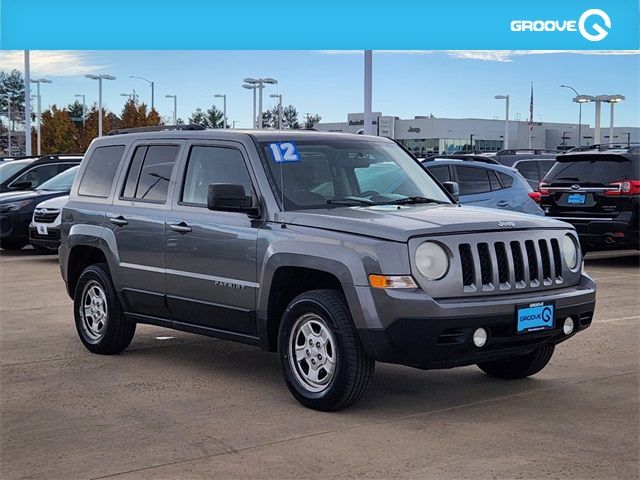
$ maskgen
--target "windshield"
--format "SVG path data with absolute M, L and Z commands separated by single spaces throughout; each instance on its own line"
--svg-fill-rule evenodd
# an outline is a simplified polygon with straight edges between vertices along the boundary
M 6 180 L 12 176 L 31 163 L 34 160 L 18 160 L 16 161 L 8 161 L 0 163 L 0 184 Z
M 451 203 L 448 197 L 420 165 L 398 146 L 392 143 L 343 139 L 336 140 L 318 139 L 313 141 L 283 142 L 261 142 L 262 152 L 267 164 L 273 189 L 279 201 L 284 196 L 284 210 L 313 209 L 344 205 L 377 205 L 395 203 Z M 293 145 L 292 150 L 287 152 L 288 145 Z
M 36 190 L 59 191 L 70 191 L 71 187 L 73 183 L 77 172 L 80 166 L 76 166 L 68 169 L 54 177 L 43 183 Z

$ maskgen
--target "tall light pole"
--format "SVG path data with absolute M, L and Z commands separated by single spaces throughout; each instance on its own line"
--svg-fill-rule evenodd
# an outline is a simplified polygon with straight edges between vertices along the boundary
M 372 116 L 372 50 L 365 50 L 364 53 L 364 123 L 364 135 L 373 135 Z
M 580 147 L 582 138 L 581 131 L 582 104 L 590 101 L 585 99 L 581 101 L 576 101 L 576 99 L 581 97 L 575 88 L 567 85 L 562 84 L 560 87 L 569 89 L 574 92 L 576 96 L 573 101 L 579 104 L 579 111 L 578 134 L 578 147 Z
M 173 98 L 174 105 L 173 114 L 173 125 L 176 125 L 177 119 L 177 95 L 167 95 L 169 94 L 165 95 L 165 98 Z
M 98 82 L 98 135 L 100 138 L 103 134 L 103 120 L 102 97 L 102 80 L 115 80 L 116 77 L 109 75 L 101 74 L 103 75 L 86 74 L 85 78 L 97 80 Z
M 0 96 L 7 98 L 7 116 L 8 120 L 7 137 L 7 146 L 9 155 L 13 154 L 12 153 L 11 136 L 12 131 L 11 116 L 11 95 L 7 93 Z
M 152 81 L 142 77 L 130 75 L 130 78 L 138 79 L 142 80 L 146 82 L 150 85 L 151 89 L 151 108 L 153 111 L 154 107 L 154 85 L 155 85 L 154 81 Z
M 86 106 L 86 101 L 85 94 L 75 94 L 74 97 L 77 98 L 82 98 L 82 120 L 83 128 L 85 124 Z
M 613 143 L 614 133 L 613 135 L 614 127 L 614 108 L 615 104 L 624 100 L 625 100 L 625 96 L 617 94 L 615 95 L 611 95 L 603 96 L 603 101 L 607 101 L 610 105 L 610 114 L 609 139 L 610 143 Z
M 257 128 L 256 105 L 256 93 L 257 87 L 256 85 L 248 84 L 243 84 L 242 87 L 253 91 L 253 113 L 252 128 L 255 129 Z
M 25 153 L 28 157 L 32 154 L 31 137 L 31 125 L 30 82 L 30 54 L 29 50 L 24 50 L 24 82 L 25 90 L 24 94 L 25 106 L 24 116 L 25 124 Z
M 269 77 L 256 79 L 249 77 L 244 79 L 244 83 L 251 85 L 255 85 L 258 90 L 258 129 L 262 129 L 262 118 L 263 96 L 263 90 L 265 84 L 278 84 L 277 80 Z
M 282 113 L 283 115 L 282 106 L 282 95 L 280 94 L 271 94 L 270 97 L 273 98 L 277 98 L 278 100 L 278 130 L 282 130 Z
M 41 125 L 42 117 L 41 104 L 41 100 L 40 85 L 43 83 L 47 84 L 52 83 L 52 81 L 44 78 L 38 79 L 31 79 L 30 82 L 36 84 L 36 88 L 37 106 L 37 155 L 41 155 Z
M 504 143 L 503 149 L 507 149 L 509 144 L 509 103 L 510 97 L 507 93 L 507 95 L 497 95 L 493 98 L 500 100 L 504 99 L 506 108 L 505 119 Z
M 223 98 L 223 128 L 227 130 L 227 115 L 226 98 L 226 94 L 215 94 L 214 97 L 217 98 Z

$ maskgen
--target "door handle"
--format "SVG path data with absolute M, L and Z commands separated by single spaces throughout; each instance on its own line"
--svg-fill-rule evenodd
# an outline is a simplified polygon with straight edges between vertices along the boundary
M 192 229 L 189 225 L 184 222 L 180 222 L 180 223 L 175 224 L 169 223 L 169 228 L 174 231 L 183 234 L 188 233 L 192 231 Z
M 128 222 L 123 216 L 119 216 L 117 217 L 113 217 L 109 219 L 110 222 L 117 226 L 124 226 L 128 224 Z
M 500 207 L 507 207 L 509 206 L 509 202 L 505 200 L 500 200 L 502 201 L 497 202 L 497 206 Z

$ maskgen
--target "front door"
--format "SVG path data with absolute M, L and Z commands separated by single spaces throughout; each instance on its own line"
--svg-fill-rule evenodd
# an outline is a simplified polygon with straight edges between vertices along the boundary
M 237 184 L 243 185 L 247 193 L 253 192 L 252 181 L 247 168 L 246 154 L 240 145 L 233 142 L 192 142 L 188 147 L 188 155 L 184 162 L 174 197 L 172 210 L 166 220 L 165 237 L 167 303 L 175 321 L 183 323 L 254 336 L 256 332 L 255 318 L 257 281 L 256 262 L 257 235 L 260 222 L 252 219 L 243 213 L 211 211 L 207 207 L 208 186 L 214 183 Z

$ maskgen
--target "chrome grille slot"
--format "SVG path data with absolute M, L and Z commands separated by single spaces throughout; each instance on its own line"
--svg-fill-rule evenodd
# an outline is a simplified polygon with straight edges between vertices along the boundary
M 60 210 L 55 209 L 57 210 L 36 209 L 34 213 L 34 221 L 41 223 L 53 223 L 59 215 Z

